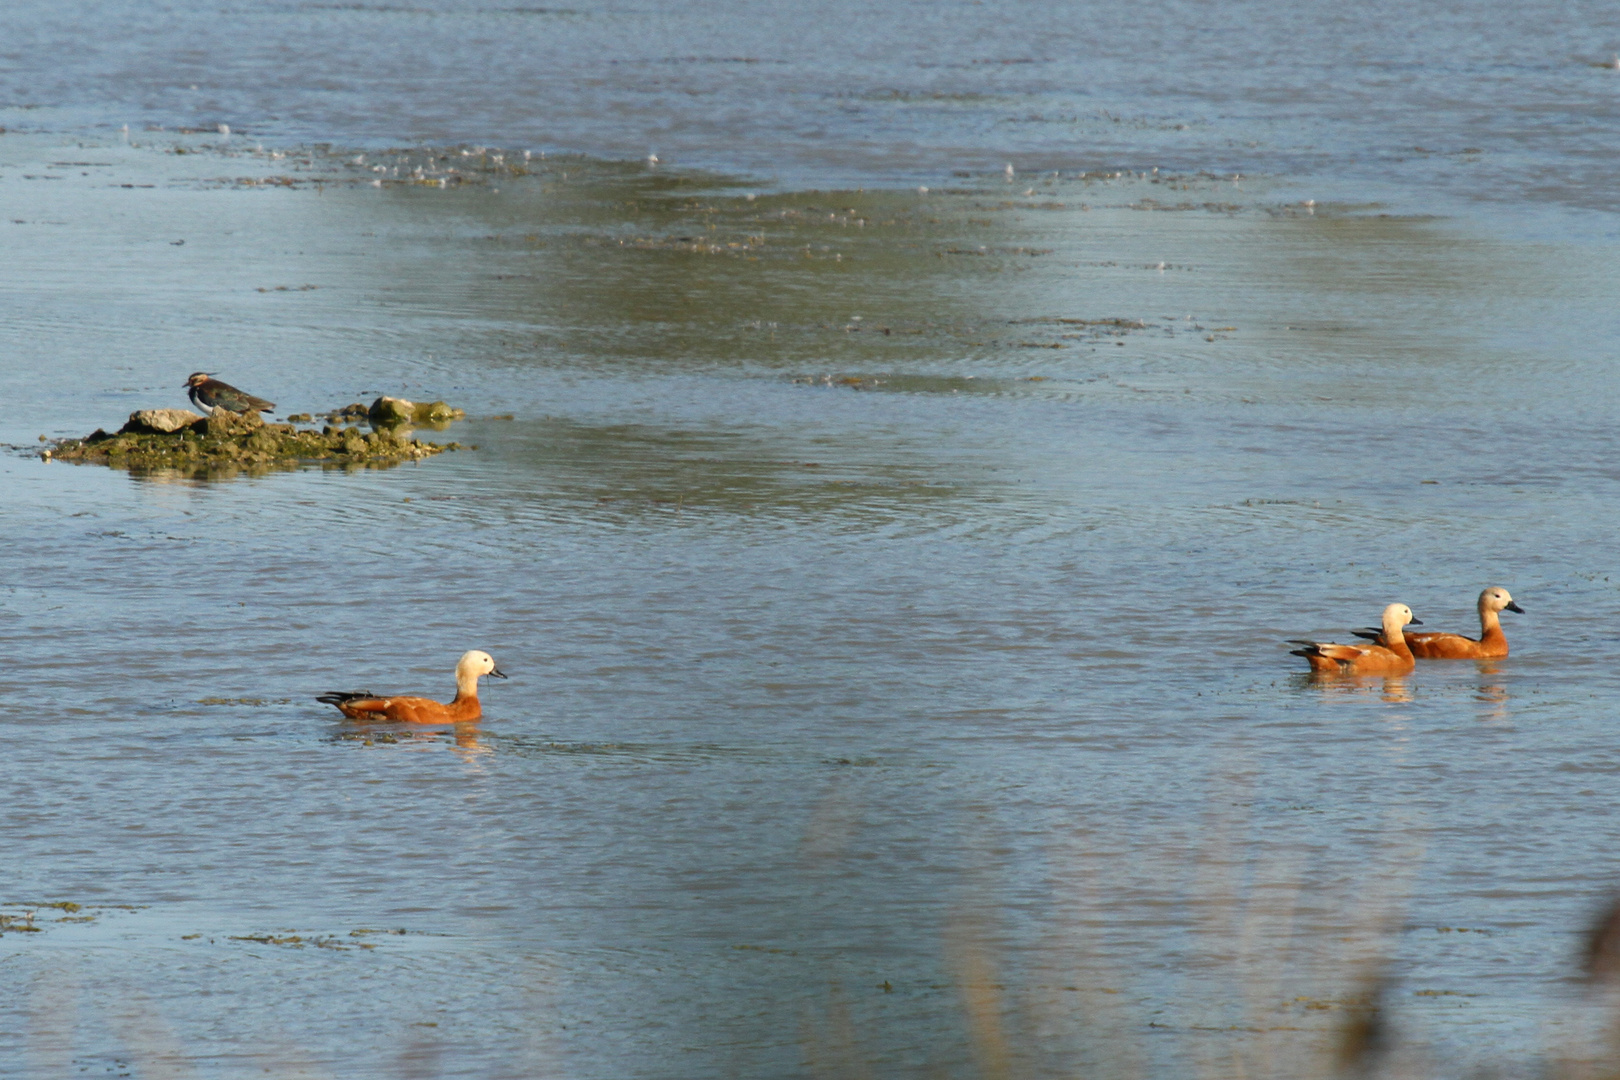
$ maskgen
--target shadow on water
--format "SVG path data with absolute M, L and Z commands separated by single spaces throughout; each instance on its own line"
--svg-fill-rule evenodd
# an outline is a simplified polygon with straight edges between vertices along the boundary
M 406 463 L 401 461 L 332 463 L 316 462 L 279 461 L 266 463 L 210 465 L 188 469 L 152 468 L 114 464 L 110 466 L 86 465 L 86 467 L 110 467 L 127 472 L 132 480 L 154 485 L 203 485 L 243 478 L 260 478 L 276 474 L 314 469 L 320 471 L 353 474 L 369 470 L 388 470 Z
M 716 744 L 610 743 L 581 742 L 504 732 L 478 722 L 449 725 L 418 726 L 359 723 L 347 724 L 326 739 L 332 743 L 354 745 L 366 749 L 397 747 L 408 749 L 450 748 L 540 760 L 635 767 L 644 766 L 700 766 L 742 761 L 758 764 L 781 762 L 782 755 L 758 748 L 721 746 Z
M 677 429 L 632 423 L 588 425 L 561 418 L 513 424 L 498 453 L 535 480 L 539 499 L 593 503 L 597 510 L 621 514 L 651 511 L 779 516 L 926 517 L 931 506 L 997 498 L 983 464 L 970 459 L 955 464 L 926 456 L 919 447 L 899 444 L 854 446 L 796 426 L 784 430 L 761 425 Z M 457 501 L 478 494 L 434 496 Z
M 923 194 L 891 191 L 758 192 L 725 177 L 666 173 L 581 159 L 555 160 L 526 166 L 523 177 L 501 179 L 500 199 L 459 191 L 454 198 L 406 185 L 386 190 L 381 203 L 358 213 L 439 225 L 432 235 L 417 230 L 423 256 L 389 268 L 388 295 L 429 312 L 440 311 L 496 339 L 493 363 L 668 374 L 712 371 L 822 374 L 829 363 L 842 373 L 944 375 L 966 357 L 1012 369 L 1053 360 L 1056 352 L 1115 340 L 1150 327 L 1117 298 L 1064 296 L 1042 311 L 1019 294 L 1020 279 L 1062 258 L 1053 238 L 1069 231 L 1088 186 L 1072 180 L 1073 205 L 967 187 Z M 918 383 L 910 389 L 953 391 L 961 386 Z
M 1019 227 L 994 211 L 971 217 L 972 202 L 959 195 L 930 200 L 892 192 L 744 193 L 724 178 L 668 176 L 599 162 L 548 163 L 498 200 L 465 200 L 443 215 L 484 233 L 468 239 L 461 280 L 434 284 L 439 301 L 458 311 L 487 314 L 532 337 L 511 342 L 506 363 L 568 364 L 584 359 L 628 369 L 669 373 L 749 366 L 788 371 L 835 355 L 847 366 L 870 368 L 936 355 L 941 342 L 955 342 L 995 317 L 967 281 L 985 273 L 984 259 L 946 258 L 950 251 L 995 252 L 995 271 L 1018 250 Z M 400 191 L 408 213 L 418 214 L 432 193 Z

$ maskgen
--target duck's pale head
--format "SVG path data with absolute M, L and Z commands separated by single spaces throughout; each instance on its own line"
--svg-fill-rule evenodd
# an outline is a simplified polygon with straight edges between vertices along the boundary
M 472 650 L 465 653 L 460 659 L 457 666 L 457 677 L 468 676 L 474 679 L 487 675 L 504 679 L 508 677 L 498 669 L 491 655 L 479 650 Z
M 1387 635 L 1392 629 L 1398 629 L 1407 625 L 1422 625 L 1421 620 L 1416 619 L 1412 611 L 1407 605 L 1400 603 L 1393 603 L 1386 607 L 1382 616 L 1382 626 Z

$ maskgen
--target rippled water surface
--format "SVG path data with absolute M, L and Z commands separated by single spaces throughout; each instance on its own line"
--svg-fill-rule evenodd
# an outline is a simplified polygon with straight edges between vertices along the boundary
M 1164 167 L 1304 175 L 1335 184 L 1393 181 L 1415 204 L 1442 199 L 1620 208 L 1610 166 L 1620 127 L 1620 73 L 1620 14 L 1610 3 L 1478 3 L 1445 7 L 1387 2 L 1150 0 L 1144 3 L 800 0 L 709 4 L 447 0 L 367 3 L 318 0 L 172 0 L 159 8 L 126 0 L 12 0 L 0 15 L 0 99 L 19 111 L 9 126 L 228 125 L 259 137 L 364 144 L 484 142 L 636 158 L 653 151 L 668 161 L 823 184 L 937 176 L 953 167 Z
M 284 5 L 101 15 L 79 54 L 85 10 L 12 7 L 0 190 L 0 704 L 6 808 L 0 882 L 0 1074 L 250 1077 L 1326 1076 L 1339 1038 L 1380 986 L 1399 1064 L 1420 1075 L 1529 1074 L 1559 1056 L 1593 1056 L 1595 1017 L 1577 980 L 1583 931 L 1616 882 L 1616 477 L 1611 190 L 1577 165 L 1610 131 L 1604 15 L 1425 23 L 1404 9 L 1314 28 L 1259 8 L 1123 9 L 1042 22 L 1044 9 L 692 12 Z M 457 450 L 411 466 L 191 478 L 40 461 L 39 442 L 118 425 L 133 408 L 185 405 L 181 382 L 199 368 L 304 413 L 389 394 L 462 406 Z M 1471 630 L 1473 597 L 1488 583 L 1514 591 L 1510 660 L 1423 665 L 1407 679 L 1312 684 L 1286 639 L 1346 635 L 1401 599 L 1432 629 Z M 344 722 L 312 695 L 349 686 L 448 695 L 456 656 L 484 647 L 513 678 L 486 686 L 481 724 L 419 730 Z M 1478 80 L 1499 109 L 1547 110 L 1552 79 L 1590 88 L 1585 135 L 1510 129 L 1486 109 L 1422 110 L 1489 55 L 1521 65 Z M 1083 154 L 1005 119 L 1066 94 L 1129 106 Z M 1316 121 L 1295 88 L 1335 27 L 1358 92 Z M 1450 159 L 1392 151 L 1428 115 Z M 1529 161 L 1547 145 L 1558 184 L 1539 194 Z M 1286 134 L 1245 154 L 1260 112 Z M 714 171 L 641 162 L 648 145 Z

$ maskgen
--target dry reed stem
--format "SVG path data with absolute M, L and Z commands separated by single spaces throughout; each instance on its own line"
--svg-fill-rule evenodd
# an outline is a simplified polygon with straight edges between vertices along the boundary
M 180 1041 L 173 1030 L 163 1019 L 153 1002 L 138 989 L 127 988 L 124 993 L 124 1008 L 107 1012 L 107 1019 L 127 1049 L 143 1080 L 190 1080 L 197 1075 Z
M 811 1015 L 806 1014 L 801 1023 L 801 1040 L 811 1072 L 816 1076 L 836 1080 L 873 1080 L 874 1075 L 863 1060 L 857 1035 L 849 1007 L 841 986 L 837 983 L 831 983 L 824 1023 L 819 1025 Z
M 1246 1080 L 1326 1080 L 1335 1076 L 1368 1075 L 1386 1065 L 1384 990 L 1389 962 L 1424 845 L 1411 838 L 1421 827 L 1395 816 L 1381 829 L 1382 847 L 1345 893 L 1308 889 L 1310 854 L 1295 844 L 1276 851 L 1248 840 L 1252 801 L 1243 780 L 1223 780 L 1202 828 L 1188 839 L 1190 880 L 1185 887 L 1195 939 L 1229 974 L 1230 995 L 1209 1004 L 1226 1012 L 1225 1022 L 1210 1030 L 1240 1033 L 1238 1038 L 1213 1045 L 1194 1037 L 1177 1048 L 1192 1055 L 1195 1075 Z M 946 951 L 955 969 L 966 1030 L 980 1076 L 1002 1080 L 1024 1073 L 1035 1049 L 1011 1037 L 1009 1031 L 1031 1029 L 1054 1041 L 1064 1018 L 1053 1015 L 1057 995 L 1039 996 L 1042 980 L 1026 978 L 1022 991 L 1002 985 L 987 923 L 996 909 L 994 872 L 981 868 L 974 873 L 977 903 L 963 904 L 947 929 Z M 1111 889 L 1104 876 L 1122 865 L 1120 854 L 1097 855 L 1090 837 L 1081 832 L 1068 846 L 1052 885 L 1058 890 L 1042 940 L 1062 944 L 1042 951 L 1069 961 L 1071 983 L 1086 983 L 1091 972 L 1105 968 L 1101 951 L 1085 947 L 1083 926 L 1117 916 L 1132 895 L 1123 885 Z M 1075 1057 L 1102 1057 L 1110 1066 L 1086 1076 L 1135 1077 L 1150 1075 L 1140 1044 L 1147 1017 L 1127 1015 L 1125 994 L 1112 994 L 1107 1025 L 1085 1024 L 1086 1017 L 1070 1016 L 1073 1028 L 1091 1028 L 1092 1044 L 1073 1048 Z M 1297 1003 L 1338 1021 L 1326 1030 L 1278 1018 Z M 1064 999 L 1075 1012 L 1090 1001 L 1077 994 Z M 1077 1059 L 1061 1075 L 1079 1075 Z M 1309 1000 L 1294 991 L 1313 991 Z
M 62 963 L 43 966 L 34 975 L 29 1001 L 27 1036 L 28 1055 L 35 1075 L 67 1077 L 76 1074 L 72 1065 L 80 998 L 76 962 L 69 960 Z
M 1063 843 L 1053 858 L 1056 880 L 1052 919 L 1045 937 L 1049 944 L 1041 950 L 1050 982 L 1065 989 L 1047 994 L 1035 1028 L 1041 1032 L 1073 1027 L 1081 1049 L 1093 1060 L 1091 1074 L 1106 1077 L 1146 1076 L 1148 1068 L 1141 1040 L 1123 1034 L 1141 1028 L 1142 1018 L 1127 1013 L 1124 988 L 1131 984 L 1127 973 L 1087 941 L 1085 925 L 1107 920 L 1115 905 L 1102 891 L 1101 874 L 1088 869 L 1096 861 L 1090 832 L 1081 829 Z
M 987 949 L 979 938 L 978 925 L 969 919 L 961 919 L 949 932 L 948 950 L 958 974 L 958 986 L 968 1023 L 968 1033 L 980 1075 L 989 1080 L 1012 1080 L 1012 1057 L 1003 1027 L 1001 989 L 996 982 L 996 974 Z

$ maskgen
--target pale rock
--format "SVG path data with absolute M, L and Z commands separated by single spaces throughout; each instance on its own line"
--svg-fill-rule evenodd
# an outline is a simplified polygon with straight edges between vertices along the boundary
M 204 418 L 187 409 L 168 408 L 139 410 L 131 414 L 121 432 L 138 434 L 171 433 L 176 431 Z
M 367 416 L 373 424 L 383 427 L 395 426 L 410 423 L 414 420 L 415 404 L 407 399 L 385 396 L 380 396 L 371 404 Z

